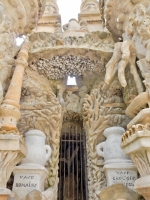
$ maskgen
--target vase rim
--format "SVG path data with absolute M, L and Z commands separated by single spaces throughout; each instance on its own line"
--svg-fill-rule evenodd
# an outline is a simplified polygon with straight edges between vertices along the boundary
M 43 137 L 45 140 L 46 138 L 46 136 L 42 131 L 33 129 L 34 130 L 30 130 L 25 133 L 25 136 L 34 136 L 32 135 Z
M 121 134 L 125 133 L 125 129 L 121 127 L 117 126 L 113 126 L 115 127 L 109 127 L 104 130 L 103 134 L 106 138 L 111 134 L 113 133 L 118 134 L 116 133 Z

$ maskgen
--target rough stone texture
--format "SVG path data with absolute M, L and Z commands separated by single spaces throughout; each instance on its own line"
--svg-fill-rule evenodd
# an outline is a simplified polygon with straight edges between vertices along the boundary
M 42 193 L 37 190 L 34 190 L 28 194 L 25 199 L 26 200 L 34 200 L 32 199 L 41 200 L 46 200 L 46 197 L 43 196 Z
M 94 89 L 91 93 L 90 95 L 86 95 L 84 105 L 83 103 L 84 115 L 84 125 L 86 129 L 87 139 L 87 162 L 88 166 L 89 192 L 89 198 L 92 199 L 98 199 L 97 195 L 100 191 L 100 190 L 106 186 L 106 181 L 102 167 L 103 165 L 103 161 L 99 166 L 98 162 L 99 158 L 97 154 L 95 149 L 97 144 L 105 140 L 103 135 L 102 134 L 104 130 L 108 127 L 112 126 L 126 126 L 127 120 L 128 120 L 125 114 L 124 105 L 122 102 L 121 97 L 120 97 L 116 95 L 112 95 L 114 91 L 113 90 L 113 89 L 106 92 L 103 91 L 102 85 L 99 89 Z
M 58 161 L 59 153 L 59 142 L 61 123 L 61 108 L 55 95 L 47 84 L 35 74 L 28 70 L 27 71 L 27 75 L 24 80 L 23 87 L 27 89 L 22 97 L 21 102 L 21 117 L 22 115 L 19 125 L 18 123 L 18 128 L 23 135 L 26 131 L 33 129 L 37 129 L 43 131 L 46 135 L 47 136 L 46 143 L 50 145 L 52 149 L 52 156 L 50 160 L 50 166 L 54 166 L 50 169 L 49 176 L 50 176 L 49 183 L 52 187 L 55 183 L 57 175 L 58 164 L 59 160 Z
M 130 189 L 122 184 L 114 184 L 114 185 L 104 188 L 101 192 L 99 198 L 101 200 L 111 199 L 112 200 L 124 200 L 122 199 L 129 200 L 138 200 L 138 196 L 139 197 L 137 193 L 134 191 Z
M 30 33 L 31 31 L 36 25 L 39 18 L 42 14 L 43 13 L 44 5 L 45 0 L 40 1 L 40 0 L 23 1 L 21 0 L 3 0 L 1 1 L 0 10 L 0 44 L 1 42 L 0 52 L 1 56 L 0 57 L 0 86 L 1 89 L 0 96 L 1 94 L 0 101 L 1 102 L 3 98 L 3 94 L 5 94 L 8 87 L 9 81 L 12 75 L 12 68 L 15 64 L 15 60 L 14 58 L 17 54 L 20 48 L 16 46 L 16 41 L 15 41 L 18 36 L 24 34 L 26 31 L 26 33 Z
M 46 0 L 45 5 L 45 9 L 43 14 L 41 18 L 39 19 L 38 24 L 38 25 L 34 31 L 37 32 L 47 32 L 56 33 L 61 32 L 62 34 L 61 25 L 61 17 L 59 13 L 59 10 L 56 0 Z
M 78 19 L 81 25 L 83 21 L 86 21 L 87 23 L 87 29 L 91 32 L 97 31 L 101 31 L 103 30 L 102 19 L 101 20 L 102 16 L 101 14 L 100 16 L 100 12 L 98 2 L 97 0 L 83 0 L 80 7 L 80 13 L 78 15 Z
M 33 63 L 34 67 L 35 65 L 39 73 L 44 75 L 45 76 L 49 79 L 53 79 L 55 80 L 59 79 L 64 78 L 69 75 L 74 76 L 79 76 L 83 74 L 85 70 L 86 71 L 93 71 L 95 67 L 96 68 L 98 64 L 98 59 L 97 61 L 91 60 L 89 58 L 77 56 L 79 57 L 72 55 L 68 56 L 55 56 L 51 59 L 42 59 L 38 60 L 35 64 Z M 73 67 L 76 66 L 75 68 Z

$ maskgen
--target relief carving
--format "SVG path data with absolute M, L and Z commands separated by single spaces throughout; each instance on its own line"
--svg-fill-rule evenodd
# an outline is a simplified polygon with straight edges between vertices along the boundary
M 63 56 L 54 56 L 53 58 L 49 59 L 45 59 L 43 58 L 36 61 L 36 63 L 33 63 L 32 61 L 31 67 L 35 69 L 41 74 L 45 75 L 48 79 L 53 79 L 55 80 L 67 77 L 69 75 L 74 76 L 78 76 L 83 74 L 86 70 L 92 71 L 97 67 L 98 63 L 98 61 L 92 60 L 89 59 L 91 58 L 85 57 L 70 55 L 65 56 L 65 55 Z
M 85 32 L 83 35 L 83 31 L 81 35 L 73 35 L 75 36 L 66 35 L 62 40 L 63 34 L 61 30 L 61 24 L 56 22 L 55 33 L 43 32 L 38 33 L 35 32 L 30 35 L 29 38 L 31 42 L 31 50 L 34 51 L 35 49 L 39 49 L 40 50 L 43 48 L 56 48 L 60 46 L 68 47 L 72 46 L 95 49 L 100 49 L 98 50 L 109 52 L 113 52 L 114 46 L 114 41 L 111 34 L 108 30 L 106 30 L 102 32 L 98 32 L 98 31 L 90 33 L 91 32 L 86 32 L 88 31 L 87 26 L 87 24 L 85 20 L 80 20 L 81 30 L 84 30 Z
M 48 168 L 49 168 L 49 172 L 48 185 L 51 187 L 55 185 L 57 179 L 58 173 L 59 151 L 60 130 L 61 126 L 61 107 L 55 95 L 52 91 L 51 88 L 46 85 L 44 80 L 41 79 L 38 75 L 33 73 L 28 69 L 26 70 L 26 74 L 24 77 L 23 87 L 23 91 L 21 101 L 21 119 L 18 125 L 18 127 L 19 131 L 23 134 L 27 131 L 33 129 L 35 129 L 43 131 L 46 135 L 46 142 L 51 146 L 52 150 L 52 155 L 49 161 Z
M 89 199 L 98 199 L 99 192 L 106 186 L 106 179 L 102 168 L 103 164 L 103 159 L 99 160 L 100 159 L 97 154 L 96 151 L 96 145 L 101 142 L 105 140 L 102 134 L 104 130 L 108 127 L 113 126 L 120 126 L 124 127 L 127 122 L 127 117 L 126 117 L 124 108 L 122 107 L 122 103 L 120 102 L 121 98 L 116 95 L 116 96 L 110 91 L 103 93 L 102 87 L 101 85 L 99 89 L 95 89 L 92 91 L 90 95 L 86 95 L 85 98 L 84 105 L 83 103 L 84 127 L 85 127 L 87 136 L 86 135 L 87 141 L 87 161 L 88 169 Z

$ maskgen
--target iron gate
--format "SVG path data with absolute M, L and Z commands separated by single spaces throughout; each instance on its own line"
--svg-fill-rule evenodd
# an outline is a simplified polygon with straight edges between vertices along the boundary
M 69 129 L 64 131 L 63 132 L 61 136 L 60 145 L 59 167 L 59 177 L 58 196 L 58 200 L 88 200 L 88 188 L 87 175 L 86 154 L 86 141 L 85 134 L 81 128 L 80 129 L 76 127 L 69 127 Z

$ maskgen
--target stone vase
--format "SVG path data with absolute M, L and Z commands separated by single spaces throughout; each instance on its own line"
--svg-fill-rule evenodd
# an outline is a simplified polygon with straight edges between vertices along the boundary
M 134 188 L 134 183 L 137 178 L 137 170 L 131 159 L 124 153 L 120 146 L 121 142 L 121 138 L 123 134 L 125 131 L 123 128 L 119 127 L 112 127 L 105 129 L 103 134 L 106 138 L 106 141 L 99 144 L 96 147 L 97 154 L 102 157 L 104 157 L 104 172 L 106 176 L 107 182 L 107 186 L 110 186 L 114 184 L 123 184 L 128 187 L 132 189 Z
M 49 145 L 45 145 L 45 141 L 46 137 L 44 133 L 42 131 L 36 130 L 29 130 L 25 135 L 25 141 L 27 146 L 28 152 L 26 158 L 22 159 L 21 164 L 38 164 L 42 166 L 44 166 L 50 157 L 52 152 L 50 147 Z
M 130 158 L 124 153 L 120 146 L 122 134 L 126 131 L 121 127 L 110 127 L 105 129 L 103 135 L 107 138 L 106 141 L 99 144 L 96 147 L 97 154 L 102 157 L 104 157 L 105 162 L 104 164 L 114 163 L 119 162 L 117 163 L 124 162 L 131 162 Z

